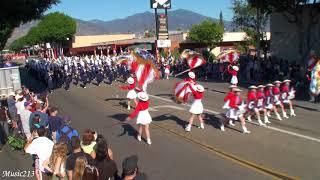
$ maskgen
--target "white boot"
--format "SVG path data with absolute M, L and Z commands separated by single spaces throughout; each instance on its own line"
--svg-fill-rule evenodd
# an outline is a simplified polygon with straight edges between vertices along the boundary
M 287 119 L 289 118 L 286 113 L 287 112 L 283 112 L 283 117 Z
M 235 125 L 231 119 L 229 122 L 229 125 L 234 126 L 235 126 Z
M 130 106 L 128 106 L 127 109 L 130 110 Z
M 251 116 L 248 116 L 247 119 L 248 122 L 252 122 Z
M 225 128 L 223 124 L 220 126 L 220 130 L 224 132 L 225 130 Z
M 137 138 L 138 141 L 142 141 L 141 135 L 138 135 Z
M 191 126 L 192 125 L 188 124 L 185 129 L 188 133 L 189 132 L 191 131 Z
M 282 119 L 279 113 L 276 113 L 277 119 L 281 121 L 282 121 Z
M 271 112 L 269 112 L 271 111 L 267 112 L 267 116 L 270 117 L 271 117 Z
M 294 113 L 294 109 L 291 109 L 290 114 L 290 116 L 296 116 L 295 111 Z
M 204 129 L 204 123 L 201 123 L 199 128 L 202 129 Z
M 260 119 L 258 120 L 259 126 L 266 126 L 266 124 L 264 124 Z
M 247 128 L 243 126 L 243 128 L 242 126 L 243 132 L 244 134 L 248 134 L 251 133 L 251 132 L 247 130 Z
M 152 143 L 150 138 L 147 139 L 147 144 L 151 145 Z
M 272 123 L 268 120 L 268 116 L 264 116 L 264 122 L 265 124 L 269 124 Z

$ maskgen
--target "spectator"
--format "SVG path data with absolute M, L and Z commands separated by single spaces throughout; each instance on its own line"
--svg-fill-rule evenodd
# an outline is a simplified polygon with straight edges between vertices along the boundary
M 48 99 L 47 97 L 46 100 L 46 101 L 43 106 L 39 103 L 37 103 L 35 107 L 36 107 L 36 111 L 31 114 L 30 117 L 29 122 L 30 120 L 30 125 L 31 127 L 31 123 L 33 119 L 36 115 L 40 116 L 39 126 L 40 125 L 44 127 L 47 127 L 48 125 L 48 116 L 46 112 L 47 112 L 49 104 Z
M 65 166 L 67 157 L 67 145 L 63 143 L 58 143 L 53 146 L 53 148 L 52 153 L 49 159 L 48 159 L 44 162 L 45 166 L 45 168 L 49 170 L 53 175 L 54 179 L 64 179 L 66 176 Z
M 106 141 L 102 138 L 98 139 L 97 137 L 97 143 L 95 147 L 95 153 L 96 157 L 95 157 L 97 164 L 97 168 L 99 172 L 99 178 L 102 179 L 106 179 L 111 180 L 118 179 L 118 172 L 117 167 L 115 162 L 110 158 L 109 153 L 110 152 Z
M 79 134 L 77 130 L 74 129 L 70 126 L 71 120 L 70 116 L 64 116 L 63 119 L 63 126 L 60 127 L 56 134 L 56 141 L 59 142 L 64 142 L 68 145 L 70 143 L 68 143 L 74 135 L 75 136 L 79 138 Z M 66 136 L 67 138 L 66 140 L 62 140 L 61 138 L 62 136 Z M 71 154 L 72 150 L 70 146 L 70 150 L 68 146 L 68 152 L 70 152 Z M 71 147 L 71 144 L 70 145 Z
M 17 110 L 17 115 L 18 119 L 17 122 L 19 131 L 22 131 L 21 122 L 20 116 L 20 112 L 25 109 L 24 104 L 26 101 L 24 97 L 22 92 L 18 92 L 16 96 L 15 95 L 16 102 L 15 106 Z
M 13 67 L 13 65 L 10 60 L 6 60 L 4 66 L 2 67 L 6 68 Z
M 127 157 L 122 163 L 123 172 L 122 173 L 122 179 L 124 180 L 147 179 L 146 175 L 144 173 L 140 173 L 138 167 L 138 157 L 135 155 L 134 155 Z
M 94 159 L 94 147 L 96 144 L 94 136 L 94 132 L 89 129 L 86 129 L 83 135 L 82 136 L 81 147 L 84 152 L 91 155 Z
M 17 119 L 17 109 L 15 105 L 16 101 L 15 98 L 15 94 L 14 92 L 10 92 L 9 95 L 8 99 L 7 97 L 7 101 L 8 107 L 9 115 L 11 119 L 12 120 L 16 121 Z
M 42 179 L 43 180 L 51 179 L 51 176 L 49 172 L 43 166 L 45 161 L 49 158 L 50 158 L 54 144 L 53 141 L 52 141 L 46 137 L 46 130 L 44 127 L 40 127 L 37 131 L 38 138 L 33 139 L 33 141 L 28 143 L 25 147 L 25 151 L 30 154 L 35 155 L 38 157 L 39 163 L 39 169 L 41 173 Z
M 103 143 L 108 144 L 106 140 L 103 135 L 99 134 L 98 136 L 97 134 L 96 142 L 96 146 L 94 148 L 96 151 L 96 147 L 98 143 Z M 111 149 L 110 148 L 106 149 L 108 150 L 108 155 L 111 160 L 113 160 L 113 153 Z M 94 158 L 96 157 L 95 155 Z
M 78 157 L 82 157 L 86 158 L 88 166 L 89 165 L 94 166 L 95 164 L 95 162 L 89 154 L 85 153 L 81 150 L 80 144 L 80 140 L 78 137 L 74 136 L 71 139 L 71 144 L 73 152 L 68 156 L 66 163 L 66 167 L 68 179 L 71 180 L 73 179 L 75 170 L 76 162 L 76 161 Z M 74 179 L 77 180 L 79 179 Z
M 98 180 L 99 178 L 99 176 L 98 171 L 96 167 L 88 164 L 88 162 L 86 158 L 82 156 L 81 156 L 76 159 L 75 166 L 74 170 L 73 179 L 78 180 Z
M 53 141 L 56 142 L 56 133 L 58 129 L 62 126 L 63 122 L 62 118 L 58 116 L 58 109 L 57 107 L 53 107 L 49 109 L 49 115 L 48 119 L 49 127 L 49 132 L 51 133 Z
M 28 102 L 26 102 L 24 103 L 25 109 L 21 110 L 20 115 L 21 122 L 23 131 L 25 135 L 26 136 L 28 141 L 31 141 L 32 140 L 32 136 L 31 136 L 29 120 L 30 118 L 32 106 L 32 103 Z
M 5 106 L 4 107 L 0 101 L 0 150 L 1 150 L 3 143 L 4 145 L 9 134 L 9 129 L 7 120 L 8 120 L 7 108 Z

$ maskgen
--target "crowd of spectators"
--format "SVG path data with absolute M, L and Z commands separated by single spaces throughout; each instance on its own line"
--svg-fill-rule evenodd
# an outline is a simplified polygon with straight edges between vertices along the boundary
M 23 150 L 28 154 L 32 156 L 33 161 L 30 165 L 34 164 L 34 171 L 35 179 L 39 180 L 54 179 L 83 180 L 103 180 L 122 179 L 126 180 L 137 179 L 148 179 L 144 173 L 139 172 L 138 165 L 138 158 L 134 155 L 128 157 L 123 160 L 121 175 L 114 160 L 113 152 L 109 146 L 105 137 L 101 134 L 90 129 L 84 129 L 81 133 L 76 129 L 71 126 L 71 117 L 67 115 L 61 116 L 58 108 L 50 105 L 47 94 L 37 94 L 30 92 L 27 88 L 23 88 L 23 90 L 11 93 L 7 99 L 2 99 L 0 107 L 0 149 L 2 149 L 10 136 L 17 138 L 23 138 L 25 141 Z

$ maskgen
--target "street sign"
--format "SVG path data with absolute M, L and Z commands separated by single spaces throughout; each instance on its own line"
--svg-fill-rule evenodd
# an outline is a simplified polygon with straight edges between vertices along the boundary
M 164 40 L 157 40 L 157 47 L 162 48 L 166 48 L 171 47 L 171 40 L 166 40 L 168 39 Z
M 171 9 L 171 0 L 150 0 L 150 2 L 151 8 L 156 9 Z
M 158 21 L 158 39 L 168 39 L 169 37 L 168 31 L 167 16 L 164 14 L 159 14 L 157 19 Z

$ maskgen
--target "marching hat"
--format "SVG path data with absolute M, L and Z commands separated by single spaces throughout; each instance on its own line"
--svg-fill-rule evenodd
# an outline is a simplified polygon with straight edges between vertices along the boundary
M 239 67 L 237 66 L 232 66 L 232 69 L 236 71 L 239 71 Z
M 237 86 L 235 85 L 230 85 L 229 88 L 237 88 Z
M 196 84 L 196 91 L 200 92 L 204 92 L 204 87 L 203 86 L 198 84 L 197 86 Z
M 188 73 L 188 76 L 193 79 L 195 78 L 195 73 L 191 71 Z
M 288 79 L 287 79 L 283 81 L 283 83 L 290 82 L 292 81 Z
M 237 92 L 242 92 L 242 90 L 238 88 L 235 88 L 234 91 Z
M 265 88 L 265 86 L 264 85 L 260 85 L 256 88 Z
M 277 80 L 273 82 L 276 84 L 278 84 L 282 82 L 278 80 Z
M 274 85 L 270 83 L 265 86 L 267 87 L 273 87 Z
M 140 92 L 137 94 L 138 98 L 139 99 L 143 101 L 148 101 L 149 99 L 149 97 L 147 93 L 143 92 Z
M 134 79 L 131 77 L 130 76 L 127 80 L 128 84 L 133 84 L 134 83 Z
M 252 85 L 247 88 L 251 89 L 257 89 L 257 87 L 253 85 Z

